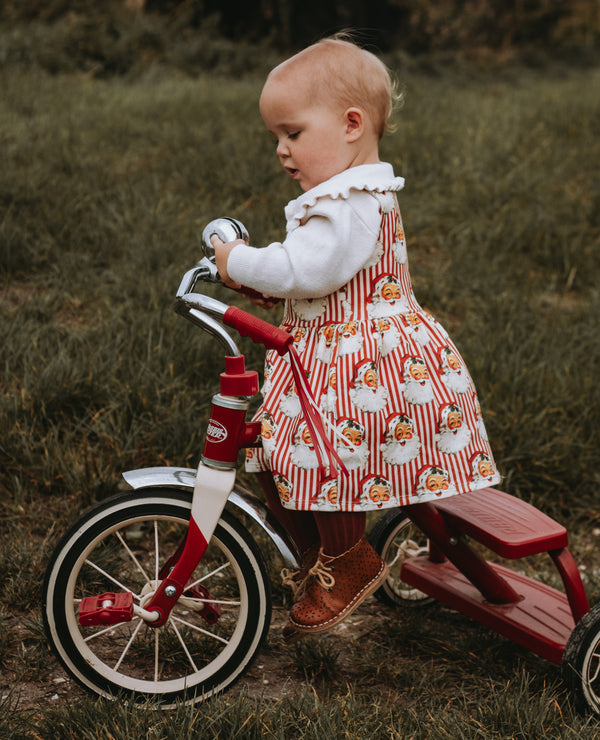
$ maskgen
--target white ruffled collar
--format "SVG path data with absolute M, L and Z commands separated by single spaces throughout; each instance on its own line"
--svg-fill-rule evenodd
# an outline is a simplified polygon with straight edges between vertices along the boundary
M 292 227 L 298 225 L 304 217 L 307 209 L 315 205 L 318 199 L 324 197 L 348 199 L 351 190 L 365 190 L 383 193 L 389 191 L 400 191 L 404 185 L 404 178 L 395 176 L 392 165 L 384 162 L 379 163 L 361 165 L 347 169 L 307 191 L 297 198 L 289 202 L 285 209 L 288 230 Z

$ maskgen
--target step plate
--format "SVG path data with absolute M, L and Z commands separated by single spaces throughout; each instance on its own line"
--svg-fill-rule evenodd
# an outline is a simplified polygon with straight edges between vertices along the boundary
M 408 559 L 402 566 L 401 577 L 404 582 L 426 593 L 445 605 L 474 619 L 553 663 L 560 664 L 567 641 L 575 625 L 566 595 L 553 588 L 497 564 L 489 563 L 522 597 L 521 601 L 514 604 L 498 605 L 487 602 L 480 593 L 450 562 L 434 563 L 424 556 Z
M 453 524 L 461 531 L 469 535 L 503 557 L 513 559 L 561 548 L 568 547 L 567 529 L 528 503 L 497 489 L 486 488 L 434 502 L 435 507 Z

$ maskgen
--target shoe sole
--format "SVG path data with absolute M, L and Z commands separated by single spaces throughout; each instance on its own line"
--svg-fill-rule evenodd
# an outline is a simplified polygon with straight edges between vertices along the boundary
M 370 595 L 374 593 L 388 576 L 389 571 L 386 563 L 382 563 L 382 568 L 378 573 L 343 611 L 321 624 L 308 626 L 298 625 L 290 619 L 285 627 L 291 627 L 295 631 L 286 636 L 284 626 L 284 642 L 287 644 L 292 644 L 308 636 L 320 634 L 329 630 L 336 626 L 353 613 Z

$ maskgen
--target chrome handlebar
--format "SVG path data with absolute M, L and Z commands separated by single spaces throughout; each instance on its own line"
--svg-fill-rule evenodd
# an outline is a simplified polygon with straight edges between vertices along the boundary
M 231 218 L 219 218 L 210 222 L 205 228 L 202 234 L 202 247 L 204 256 L 194 267 L 186 272 L 182 279 L 176 294 L 177 301 L 175 310 L 183 316 L 217 338 L 231 357 L 242 354 L 229 334 L 214 318 L 221 319 L 229 306 L 211 297 L 193 292 L 199 281 L 217 284 L 222 284 L 215 262 L 214 248 L 210 240 L 214 235 L 225 242 L 233 241 L 239 239 L 249 240 L 248 232 L 241 222 Z

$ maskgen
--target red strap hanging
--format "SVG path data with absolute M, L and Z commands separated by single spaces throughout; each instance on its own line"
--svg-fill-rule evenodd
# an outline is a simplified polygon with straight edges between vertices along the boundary
M 327 436 L 323 423 L 321 410 L 317 406 L 306 378 L 305 372 L 296 349 L 291 344 L 288 348 L 291 368 L 304 418 L 309 430 L 319 464 L 319 474 L 329 477 L 333 469 L 339 468 L 340 472 L 347 476 L 350 474 L 336 451 L 334 446 Z

